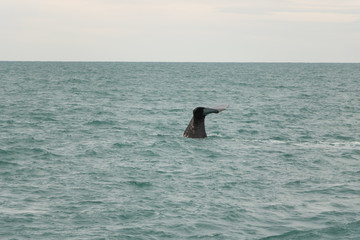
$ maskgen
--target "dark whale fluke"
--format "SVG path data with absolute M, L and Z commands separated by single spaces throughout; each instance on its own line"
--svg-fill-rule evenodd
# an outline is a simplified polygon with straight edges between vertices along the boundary
M 218 113 L 226 109 L 229 105 L 220 105 L 212 108 L 198 107 L 193 110 L 193 116 L 188 126 L 184 132 L 184 137 L 195 138 L 203 138 L 207 137 L 207 135 L 205 129 L 205 118 L 208 114 L 213 113 Z

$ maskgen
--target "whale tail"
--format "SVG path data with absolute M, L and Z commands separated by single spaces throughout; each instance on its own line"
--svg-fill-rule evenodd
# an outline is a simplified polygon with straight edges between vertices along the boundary
M 193 116 L 183 135 L 184 137 L 193 138 L 203 138 L 207 137 L 207 135 L 205 129 L 205 117 L 209 114 L 214 113 L 218 113 L 223 111 L 230 105 L 219 105 L 217 106 L 212 108 L 198 107 L 193 110 Z

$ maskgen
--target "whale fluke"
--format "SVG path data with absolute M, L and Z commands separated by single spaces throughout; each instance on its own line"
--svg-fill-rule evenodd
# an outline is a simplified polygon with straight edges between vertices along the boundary
M 193 138 L 203 138 L 207 137 L 207 135 L 205 129 L 205 118 L 208 114 L 213 113 L 218 113 L 225 110 L 229 105 L 219 105 L 217 106 L 212 108 L 198 107 L 193 110 L 193 116 L 183 135 L 184 137 Z

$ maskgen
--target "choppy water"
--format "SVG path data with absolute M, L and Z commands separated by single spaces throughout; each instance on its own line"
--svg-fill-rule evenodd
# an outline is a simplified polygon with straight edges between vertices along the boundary
M 40 63 L 0 62 L 0 239 L 264 239 L 360 239 L 360 64 L 347 64 L 163 63 Z M 227 111 L 207 116 L 206 123 L 208 138 L 201 140 L 183 138 L 182 134 L 192 116 L 192 109 L 197 106 L 211 107 L 220 104 L 231 104 Z

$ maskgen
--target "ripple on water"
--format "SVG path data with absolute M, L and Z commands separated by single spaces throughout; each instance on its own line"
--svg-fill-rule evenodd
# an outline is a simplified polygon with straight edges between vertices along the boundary
M 347 64 L 161 63 L 28 63 L 0 62 L 0 79 L 4 79 L 0 89 L 1 118 L 0 123 L 0 238 L 11 239 L 33 238 L 38 239 L 193 239 L 277 239 L 357 239 L 359 235 L 359 163 L 360 147 L 358 118 L 359 108 L 359 64 Z M 191 116 L 192 109 L 197 106 L 212 106 L 229 103 L 232 108 L 206 119 L 208 139 L 189 139 L 182 136 Z

